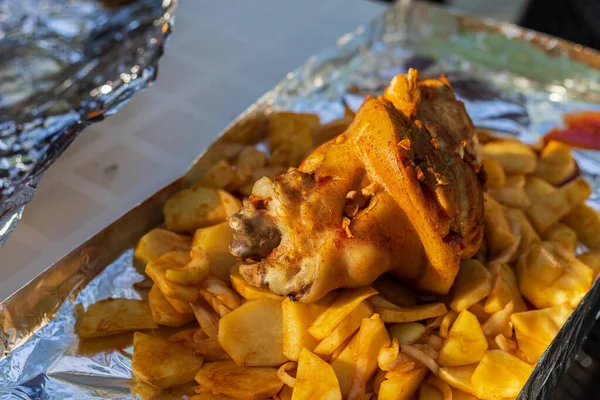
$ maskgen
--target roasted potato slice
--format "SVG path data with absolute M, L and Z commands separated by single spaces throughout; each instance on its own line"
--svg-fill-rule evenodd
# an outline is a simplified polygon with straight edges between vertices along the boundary
M 200 291 L 201 286 L 197 285 L 182 285 L 169 281 L 166 277 L 166 271 L 169 269 L 181 268 L 188 264 L 191 260 L 189 252 L 183 251 L 171 251 L 148 263 L 145 270 L 146 274 L 150 277 L 165 296 L 189 302 L 195 302 L 200 296 Z
M 475 315 L 466 310 L 462 310 L 459 314 L 456 320 L 450 329 L 448 336 L 439 352 L 438 364 L 444 367 L 450 367 L 467 365 L 479 362 L 482 358 L 488 348 L 488 343 L 480 324 Z
M 574 209 L 564 217 L 563 222 L 576 232 L 578 239 L 589 248 L 595 250 L 600 250 L 600 213 L 596 210 L 586 204 L 582 204 Z
M 512 207 L 524 210 L 531 206 L 531 202 L 527 195 L 524 187 L 506 187 L 498 189 L 489 189 L 488 192 L 492 197 L 500 203 L 506 206 Z
M 232 231 L 227 221 L 216 225 L 206 227 L 196 230 L 192 242 L 192 247 L 197 247 L 202 249 L 208 256 L 210 260 L 210 275 L 220 279 L 225 282 L 229 281 L 229 275 L 232 267 L 236 264 L 237 260 L 229 253 L 229 245 L 233 236 Z
M 530 200 L 532 204 L 536 204 L 541 201 L 547 196 L 551 195 L 556 192 L 557 189 L 552 185 L 543 179 L 539 177 L 533 176 L 528 176 L 526 179 L 525 189 Z
M 543 233 L 549 228 L 571 212 L 577 207 L 582 205 L 592 192 L 592 190 L 588 183 L 582 178 L 577 178 L 553 192 L 543 197 L 527 210 L 527 214 L 532 224 L 539 233 Z
M 330 400 L 341 400 L 342 398 L 340 389 L 336 375 L 332 367 L 326 362 L 305 348 L 304 347 L 300 353 L 296 378 L 292 399 L 295 400 L 313 400 L 317 399 Z
M 583 253 L 576 257 L 594 271 L 594 278 L 600 273 L 600 251 L 594 250 Z
M 380 400 L 408 400 L 412 398 L 414 394 L 418 391 L 419 387 L 425 378 L 428 371 L 423 365 L 416 365 L 412 370 L 405 372 L 394 374 L 394 377 L 387 379 L 381 383 L 377 399 Z
M 171 342 L 167 340 L 145 334 L 137 331 L 134 336 L 134 348 L 132 362 L 132 373 L 138 379 L 160 389 L 164 389 L 185 384 L 194 380 L 194 376 L 203 364 L 203 357 L 196 355 L 192 349 L 181 344 Z
M 528 145 L 516 140 L 499 140 L 486 143 L 483 147 L 483 150 L 485 159 L 495 159 L 499 161 L 504 171 L 508 173 L 520 173 L 529 174 L 535 172 L 537 165 L 537 157 L 534 151 Z
M 155 322 L 161 325 L 177 327 L 181 326 L 193 320 L 194 320 L 194 314 L 190 312 L 184 314 L 177 312 L 173 306 L 169 302 L 156 285 L 154 285 L 149 292 L 148 299 L 151 312 Z
M 378 292 L 370 286 L 354 289 L 347 289 L 341 292 L 336 298 L 332 305 L 319 316 L 310 327 L 308 331 L 316 340 L 322 340 L 333 332 L 337 325 L 355 309 L 360 303 Z
M 483 165 L 487 176 L 486 184 L 488 189 L 500 189 L 504 187 L 506 182 L 506 175 L 499 160 L 497 159 L 491 158 L 484 161 Z
M 270 157 L 270 163 L 277 165 L 292 166 L 297 166 L 308 154 L 313 147 L 312 130 L 320 125 L 319 117 L 314 114 L 303 114 L 288 112 L 277 112 L 269 116 L 268 131 L 268 143 L 271 154 Z
M 270 367 L 242 367 L 237 365 L 232 361 L 215 362 L 207 363 L 196 373 L 195 379 L 199 384 L 210 389 L 214 392 L 219 393 L 241 400 L 263 400 L 276 395 L 281 389 L 283 384 L 277 377 L 277 369 Z
M 348 394 L 349 394 L 356 367 L 356 358 L 358 354 L 359 340 L 359 335 L 355 335 L 344 348 L 338 356 L 334 358 L 330 364 L 335 372 L 343 398 L 347 398 Z
M 139 241 L 134 252 L 134 257 L 147 264 L 149 262 L 161 256 L 166 253 L 174 250 L 189 251 L 191 243 L 191 238 L 188 236 L 179 234 L 166 230 L 167 229 L 156 228 L 145 234 Z
M 210 305 L 204 301 L 200 301 L 190 305 L 197 320 L 203 331 L 211 338 L 217 338 L 218 334 L 219 324 L 219 317 L 214 311 Z
M 419 321 L 444 315 L 447 311 L 446 306 L 442 303 L 430 303 L 409 307 L 400 307 L 396 309 L 375 308 L 375 312 L 379 314 L 385 323 L 395 323 Z
M 223 222 L 231 215 L 239 210 L 241 203 L 229 193 L 219 189 L 207 188 L 198 186 L 187 189 L 183 189 L 167 200 L 163 209 L 163 212 L 167 229 L 176 232 L 191 232 L 199 228 L 216 224 Z
M 442 367 L 439 371 L 439 377 L 444 381 L 454 388 L 471 395 L 475 395 L 475 390 L 471 381 L 472 376 L 478 364 L 473 364 L 469 365 L 452 367 Z
M 219 189 L 223 189 L 234 179 L 234 172 L 230 164 L 224 159 L 217 162 L 193 184 L 193 187 L 201 187 Z
M 283 319 L 281 302 L 277 300 L 265 299 L 247 302 L 219 320 L 218 339 L 223 348 L 236 363 L 241 366 L 277 366 L 283 364 L 287 359 L 283 353 Z
M 198 285 L 205 279 L 209 272 L 209 259 L 205 252 L 200 248 L 195 247 L 191 249 L 190 254 L 191 259 L 189 263 L 182 267 L 166 269 L 165 274 L 165 278 L 172 283 L 189 286 Z
M 503 208 L 497 201 L 490 196 L 486 194 L 484 207 L 485 211 L 484 221 L 486 242 L 490 256 L 494 257 L 501 253 L 504 250 L 512 246 L 517 239 L 512 230 Z
M 373 308 L 365 301 L 364 301 L 348 315 L 344 318 L 331 334 L 321 341 L 314 349 L 314 353 L 326 356 L 331 354 L 360 328 L 363 318 L 369 318 L 373 313 Z M 285 345 L 285 321 L 284 323 L 284 349 Z M 286 312 L 284 306 L 284 321 Z
M 551 241 L 559 243 L 565 247 L 568 251 L 574 252 L 577 246 L 578 240 L 576 232 L 563 223 L 558 222 L 546 230 L 543 234 L 543 239 L 547 241 Z
M 492 314 L 503 309 L 506 304 L 512 301 L 514 308 L 514 312 L 519 312 L 526 311 L 527 307 L 519 290 L 516 276 L 513 270 L 506 264 L 492 266 L 492 273 L 494 281 L 492 290 L 486 299 L 484 307 L 484 311 L 489 314 Z
M 534 367 L 512 355 L 501 350 L 489 350 L 485 354 L 481 361 L 475 370 L 471 380 L 477 397 L 484 400 L 492 400 L 516 397 L 524 386 Z
M 322 299 L 315 303 L 310 304 L 297 302 L 293 301 L 289 298 L 285 298 L 281 304 L 283 320 L 283 354 L 289 359 L 293 361 L 298 361 L 301 350 L 305 348 L 311 351 L 320 343 L 308 331 L 309 328 L 319 316 L 331 305 L 335 298 L 335 293 L 330 293 Z M 335 350 L 336 346 L 330 351 Z
M 531 247 L 532 244 L 541 242 L 541 238 L 535 230 L 524 213 L 520 210 L 512 208 L 508 208 L 505 213 L 505 214 L 514 230 L 516 229 L 519 233 L 520 239 L 514 258 L 516 261 L 527 250 Z M 510 262 L 515 261 L 511 259 Z
M 454 283 L 453 298 L 449 308 L 457 312 L 467 309 L 481 300 L 488 296 L 492 288 L 492 276 L 487 268 L 477 260 L 470 259 L 461 261 L 460 269 Z
M 89 306 L 84 314 L 77 334 L 80 339 L 92 338 L 106 336 L 134 330 L 153 329 L 158 327 L 152 316 L 149 306 L 145 301 L 132 299 L 118 298 L 108 298 L 110 299 L 101 300 Z
M 538 166 L 536 174 L 553 185 L 558 185 L 562 183 L 568 178 L 572 176 L 575 172 L 577 167 L 572 155 L 571 147 L 568 145 L 558 141 L 550 140 L 544 147 L 540 155 Z

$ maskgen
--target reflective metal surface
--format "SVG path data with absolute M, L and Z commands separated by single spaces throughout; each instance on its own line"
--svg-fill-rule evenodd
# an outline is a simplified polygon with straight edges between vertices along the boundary
M 136 92 L 150 84 L 156 77 L 158 61 L 163 52 L 165 41 L 171 30 L 172 16 L 176 6 L 176 0 L 5 0 L 0 3 L 0 248 L 20 218 L 23 206 L 33 198 L 37 184 L 43 173 L 62 153 L 72 141 L 86 126 L 118 111 Z
M 283 81 L 234 122 L 199 160 L 184 178 L 163 189 L 75 250 L 0 305 L 0 333 L 4 348 L 4 358 L 0 363 L 0 398 L 18 397 L 22 399 L 129 398 L 130 360 L 130 336 L 112 338 L 96 343 L 79 343 L 73 332 L 80 301 L 85 306 L 106 297 L 143 297 L 145 292 L 136 290 L 131 285 L 142 279 L 131 260 L 131 248 L 143 233 L 160 222 L 162 205 L 168 196 L 219 159 L 219 145 L 225 141 L 256 143 L 262 134 L 257 118 L 273 109 L 285 109 L 318 113 L 325 122 L 342 115 L 344 103 L 357 108 L 366 94 L 380 92 L 392 76 L 412 66 L 420 69 L 423 75 L 447 74 L 477 126 L 492 129 L 500 134 L 517 136 L 528 142 L 534 142 L 551 127 L 561 124 L 563 113 L 579 110 L 600 110 L 600 54 L 510 25 L 472 19 L 419 3 L 407 8 L 399 7 L 391 10 L 373 22 L 341 38 L 335 48 L 326 49 L 286 76 Z M 542 359 L 519 399 L 548 399 L 564 371 L 572 361 L 600 307 L 600 285 L 598 281 L 574 313 Z M 598 206 L 600 158 L 596 151 L 576 151 L 577 162 L 594 187 L 593 205 Z

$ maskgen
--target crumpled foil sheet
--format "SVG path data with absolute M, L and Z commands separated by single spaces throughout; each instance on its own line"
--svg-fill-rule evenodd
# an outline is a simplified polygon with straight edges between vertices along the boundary
M 248 122 L 255 115 L 275 109 L 315 112 L 326 122 L 342 115 L 345 103 L 356 109 L 367 94 L 380 92 L 394 75 L 413 67 L 419 68 L 424 76 L 446 72 L 477 126 L 491 129 L 500 134 L 516 136 L 528 142 L 534 142 L 552 127 L 560 125 L 564 113 L 580 110 L 600 110 L 600 54 L 510 25 L 472 19 L 421 3 L 417 3 L 407 8 L 398 5 L 371 23 L 339 39 L 337 45 L 318 54 L 290 74 L 224 131 L 221 137 L 197 162 L 196 166 L 218 159 L 218 142 L 248 140 Z M 129 399 L 131 379 L 131 336 L 107 339 L 100 343 L 79 342 L 73 333 L 81 303 L 85 306 L 107 297 L 143 297 L 143 293 L 131 285 L 143 279 L 132 259 L 132 247 L 143 233 L 160 222 L 162 205 L 167 197 L 178 189 L 181 182 L 174 182 L 138 206 L 67 256 L 0 305 L 0 332 L 4 353 L 0 366 L 0 399 L 93 399 L 100 398 Z M 518 399 L 549 399 L 565 370 L 573 360 L 600 307 L 600 284 L 598 279 L 544 356 Z M 576 151 L 579 167 L 594 186 L 593 205 L 598 206 L 600 190 L 600 154 L 592 151 Z
M 29 202 L 43 173 L 61 154 L 86 126 L 116 112 L 137 92 L 151 83 L 156 77 L 158 61 L 163 52 L 165 41 L 171 30 L 172 17 L 177 0 L 5 0 L 0 2 L 0 248 L 20 219 L 25 204 Z

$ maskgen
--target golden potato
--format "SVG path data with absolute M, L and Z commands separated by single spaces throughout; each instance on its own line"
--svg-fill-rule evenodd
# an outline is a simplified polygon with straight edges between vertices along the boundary
M 579 240 L 589 248 L 595 250 L 600 250 L 600 213 L 596 210 L 586 204 L 582 204 L 574 209 L 564 217 L 563 222 L 575 231 Z
M 194 354 L 193 350 L 179 343 L 174 343 L 164 339 L 144 334 L 137 331 L 134 335 L 134 346 L 132 362 L 132 372 L 135 377 L 140 380 L 158 388 L 163 389 L 181 385 L 190 382 L 194 381 L 194 376 L 203 364 L 203 357 Z
M 533 206 L 527 210 L 527 214 L 532 224 L 539 233 L 543 233 L 549 228 L 571 212 L 577 207 L 583 204 L 593 191 L 584 178 L 577 178 L 553 192 L 543 197 L 538 202 L 533 202 Z
M 96 302 L 88 307 L 83 317 L 77 333 L 79 338 L 83 339 L 107 336 L 129 331 L 148 329 L 153 329 L 158 327 L 152 316 L 149 306 L 145 301 L 132 299 L 118 298 L 110 298 Z
M 218 339 L 223 348 L 236 363 L 241 366 L 277 366 L 283 364 L 287 359 L 283 353 L 283 319 L 281 302 L 277 300 L 265 299 L 247 302 L 219 320 Z
M 565 247 L 568 251 L 574 252 L 577 246 L 578 240 L 576 232 L 563 223 L 559 222 L 550 227 L 544 232 L 542 236 L 545 241 L 551 241 L 559 243 Z
M 412 370 L 405 372 L 395 374 L 393 378 L 389 378 L 382 382 L 378 394 L 378 400 L 410 400 L 413 396 L 418 391 L 419 387 L 425 378 L 428 371 L 427 368 L 421 365 L 417 365 Z
M 262 151 L 253 146 L 248 145 L 244 147 L 237 157 L 236 166 L 245 165 L 253 169 L 261 168 L 265 166 L 267 162 L 267 155 Z
M 166 230 L 167 229 L 156 228 L 145 234 L 139 241 L 134 252 L 134 257 L 145 263 L 147 263 L 161 256 L 166 253 L 174 250 L 189 251 L 191 243 L 191 240 L 189 236 L 179 234 Z
M 358 334 L 358 351 L 356 359 L 356 366 L 348 398 L 349 400 L 356 399 L 363 399 L 366 393 L 366 385 L 368 380 L 373 376 L 377 369 L 377 359 L 381 349 L 390 345 L 390 338 L 379 315 L 375 314 L 372 317 L 363 319 Z
M 456 320 L 450 329 L 448 336 L 439 352 L 438 364 L 444 367 L 452 367 L 472 364 L 480 361 L 488 348 L 488 343 L 480 324 L 475 315 L 466 310 L 462 310 L 459 314 Z
M 516 140 L 500 140 L 486 143 L 483 147 L 484 159 L 495 159 L 499 161 L 504 171 L 508 173 L 520 173 L 529 174 L 535 172 L 537 165 L 537 156 L 533 150 L 528 145 Z
M 553 242 L 545 242 L 540 245 L 535 245 L 521 257 L 516 269 L 520 290 L 525 298 L 538 308 L 543 308 L 568 303 L 573 309 L 579 302 L 587 292 L 591 286 L 594 273 L 592 269 L 587 266 L 560 245 Z
M 206 362 L 219 361 L 230 360 L 231 358 L 229 356 L 221 346 L 216 338 L 210 338 L 195 340 L 194 349 L 195 353 L 203 356 Z
M 219 189 L 223 189 L 233 180 L 234 172 L 231 166 L 225 159 L 222 159 L 217 162 L 193 184 L 193 187 L 202 187 Z
M 333 358 L 333 360 L 330 364 L 335 372 L 343 398 L 347 398 L 348 394 L 349 394 L 356 367 L 356 358 L 358 354 L 359 340 L 358 334 L 353 336 L 353 337 L 337 357 Z
M 594 279 L 600 272 L 600 251 L 594 250 L 583 253 L 576 257 L 594 271 Z
M 387 329 L 390 336 L 397 339 L 399 344 L 412 344 L 418 341 L 424 335 L 426 331 L 426 327 L 422 324 L 415 322 L 410 322 L 406 323 L 397 323 L 388 325 Z
M 513 259 L 509 260 L 512 262 L 519 259 L 519 257 L 535 243 L 540 243 L 541 239 L 540 237 L 523 212 L 524 211 L 512 208 L 506 210 L 505 214 L 511 224 L 519 233 L 520 239 L 518 247 Z
M 472 376 L 478 364 L 472 364 L 470 365 L 452 367 L 442 367 L 439 371 L 439 377 L 452 387 L 471 395 L 475 395 L 475 390 L 471 382 Z
M 148 295 L 148 299 L 151 312 L 155 322 L 161 325 L 179 327 L 193 320 L 194 320 L 194 314 L 190 312 L 184 314 L 177 312 L 173 306 L 169 302 L 156 285 L 153 285 Z
M 200 228 L 224 222 L 230 215 L 238 211 L 241 205 L 239 201 L 229 193 L 219 189 L 206 188 L 202 187 L 193 187 L 188 189 L 184 189 L 180 191 L 167 200 L 163 209 L 166 228 L 175 232 L 190 232 Z
M 230 276 L 230 280 L 233 287 L 241 296 L 247 300 L 272 299 L 282 301 L 284 300 L 284 297 L 275 294 L 267 288 L 258 288 L 250 284 L 240 275 L 238 266 L 231 269 Z
M 165 278 L 170 282 L 182 285 L 191 286 L 200 284 L 205 279 L 209 272 L 209 259 L 205 252 L 200 248 L 193 247 L 190 252 L 191 259 L 189 263 L 182 267 L 174 268 L 170 268 L 165 271 Z
M 490 350 L 487 351 L 473 374 L 471 381 L 475 390 L 476 396 L 484 400 L 492 400 L 516 397 L 521 391 L 534 367 L 512 355 L 501 350 Z
M 559 185 L 574 174 L 576 170 L 576 164 L 572 154 L 571 147 L 568 145 L 558 141 L 550 140 L 544 147 L 540 155 L 539 162 L 536 174 L 553 185 Z
M 486 267 L 477 260 L 470 259 L 461 261 L 460 269 L 453 286 L 453 298 L 449 308 L 457 312 L 467 309 L 476 303 L 488 296 L 492 288 L 492 276 Z
M 166 271 L 169 269 L 181 268 L 189 263 L 191 260 L 189 252 L 183 251 L 171 251 L 148 263 L 145 270 L 146 274 L 150 277 L 165 296 L 189 302 L 195 302 L 200 296 L 200 292 L 201 286 L 197 285 L 183 285 L 172 282 L 166 279 Z
M 231 269 L 238 261 L 229 253 L 229 244 L 232 240 L 233 234 L 228 222 L 223 222 L 216 225 L 206 227 L 196 230 L 192 242 L 192 246 L 200 248 L 207 254 L 210 260 L 210 275 L 216 277 L 225 282 L 229 281 L 229 276 Z
M 517 239 L 513 233 L 510 225 L 503 208 L 498 202 L 489 195 L 485 194 L 485 202 L 484 206 L 485 212 L 484 222 L 485 236 L 490 256 L 494 257 L 501 253 L 505 249 L 510 248 Z
M 510 320 L 513 324 L 519 348 L 525 355 L 530 363 L 536 363 L 572 313 L 572 309 L 568 305 L 564 304 L 558 306 L 536 310 L 522 312 L 512 314 Z
M 292 400 L 313 400 L 317 399 L 330 400 L 341 400 L 342 398 L 336 375 L 331 366 L 320 358 L 305 348 L 303 348 L 299 356 L 295 387 L 293 391 Z
M 494 281 L 492 290 L 486 299 L 484 307 L 484 311 L 489 314 L 492 314 L 504 308 L 507 303 L 511 301 L 513 302 L 514 312 L 519 312 L 526 311 L 527 307 L 519 290 L 516 276 L 513 270 L 506 264 L 492 266 L 492 273 Z
M 298 361 L 301 350 L 305 348 L 311 351 L 320 343 L 308 331 L 309 327 L 312 325 L 319 315 L 323 313 L 331 304 L 335 297 L 335 293 L 330 293 L 318 302 L 309 304 L 293 301 L 289 298 L 285 298 L 281 304 L 283 323 L 283 353 L 289 360 Z M 335 350 L 336 346 L 331 351 Z
M 446 314 L 447 310 L 446 306 L 442 303 L 430 303 L 409 307 L 400 307 L 396 309 L 375 308 L 375 312 L 379 314 L 385 323 L 392 323 L 411 322 L 423 320 L 440 316 Z
M 314 114 L 303 114 L 288 112 L 278 112 L 270 115 L 268 125 L 268 143 L 270 151 L 270 161 L 272 164 L 288 166 L 296 166 L 300 164 L 313 147 L 312 130 L 320 125 L 319 117 Z
M 309 332 L 316 340 L 322 340 L 330 334 L 341 321 L 355 309 L 361 302 L 378 293 L 372 288 L 368 286 L 355 289 L 348 289 L 341 291 L 331 306 L 319 316 L 309 328 Z
M 237 292 L 236 292 L 226 283 L 215 277 L 209 276 L 202 281 L 201 286 L 209 293 L 220 301 L 226 306 L 232 310 L 237 308 L 242 304 L 242 299 Z
M 516 208 L 524 210 L 531 206 L 531 202 L 526 192 L 524 187 L 506 187 L 498 189 L 489 189 L 488 192 L 492 197 L 500 203 L 507 206 Z
M 219 317 L 214 311 L 209 304 L 204 301 L 199 301 L 190 305 L 195 316 L 202 330 L 206 333 L 208 337 L 213 338 L 217 338 L 218 334 L 219 324 Z
M 444 400 L 444 397 L 442 393 L 428 383 L 424 383 L 420 386 L 418 394 L 418 400 Z
M 488 189 L 499 189 L 504 187 L 506 182 L 506 176 L 501 164 L 499 160 L 491 158 L 484 161 L 483 166 L 487 176 L 486 184 Z
M 555 187 L 543 179 L 539 177 L 533 176 L 527 176 L 526 181 L 525 188 L 528 196 L 532 204 L 536 204 L 541 201 L 547 196 L 551 195 L 557 191 Z
M 369 318 L 373 313 L 373 308 L 365 301 L 364 301 L 348 315 L 344 318 L 331 334 L 324 339 L 314 348 L 314 353 L 322 355 L 330 355 L 359 329 L 364 318 Z M 285 348 L 285 322 L 284 323 L 284 350 Z M 284 309 L 284 321 L 285 321 L 285 307 Z M 289 359 L 291 357 L 286 353 Z
M 479 400 L 474 396 L 454 388 L 452 388 L 452 395 L 453 395 L 452 399 L 455 400 Z
M 232 361 L 215 362 L 207 363 L 196 373 L 195 379 L 199 384 L 210 389 L 214 392 L 220 393 L 241 400 L 263 400 L 271 396 L 275 396 L 281 389 L 283 384 L 277 377 L 277 369 L 270 367 L 242 367 L 237 365 Z

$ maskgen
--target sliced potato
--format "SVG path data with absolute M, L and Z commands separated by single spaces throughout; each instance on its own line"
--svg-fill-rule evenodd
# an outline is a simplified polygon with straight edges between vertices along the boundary
M 177 312 L 173 306 L 169 302 L 156 285 L 153 285 L 148 295 L 148 300 L 151 312 L 155 322 L 161 325 L 179 327 L 193 320 L 194 320 L 194 314 L 190 312 L 184 314 Z
M 507 326 L 508 326 L 510 321 L 510 317 L 514 310 L 513 302 L 509 301 L 504 307 L 504 308 L 496 312 L 490 316 L 486 322 L 481 325 L 481 327 L 485 335 L 494 337 L 504 331 Z
M 448 336 L 439 352 L 438 364 L 444 367 L 452 367 L 472 364 L 480 361 L 488 348 L 488 343 L 482 329 L 480 324 L 475 315 L 466 310 L 462 310 L 459 314 L 456 320 L 450 329 Z
M 240 275 L 238 265 L 237 267 L 232 268 L 230 274 L 230 280 L 233 287 L 241 296 L 247 300 L 271 299 L 283 301 L 284 297 L 275 294 L 267 288 L 258 288 L 250 284 Z
M 332 367 L 320 358 L 305 348 L 301 352 L 299 357 L 296 381 L 293 392 L 292 400 L 313 400 L 317 399 L 332 400 L 341 400 L 342 398 L 336 375 Z
M 270 152 L 270 162 L 277 165 L 296 166 L 305 158 L 313 147 L 312 130 L 320 125 L 319 118 L 314 114 L 303 114 L 288 112 L 278 112 L 270 115 L 268 125 L 268 141 Z
M 572 313 L 572 309 L 568 305 L 564 304 L 559 306 L 537 310 L 528 311 L 512 314 L 510 320 L 513 324 L 516 335 L 519 348 L 525 355 L 530 363 L 536 363 Z
M 500 203 L 506 206 L 513 207 L 519 209 L 524 210 L 531 206 L 531 202 L 527 195 L 526 190 L 522 187 L 507 187 L 499 189 L 489 189 L 488 192 L 490 195 Z
M 577 178 L 546 196 L 542 198 L 527 210 L 527 215 L 538 232 L 543 233 L 549 228 L 571 212 L 577 207 L 583 204 L 593 191 L 584 178 Z
M 317 302 L 312 304 L 301 303 L 293 301 L 289 298 L 285 298 L 281 305 L 283 320 L 283 354 L 290 360 L 297 361 L 300 355 L 301 350 L 305 348 L 311 351 L 320 343 L 308 332 L 308 328 L 312 325 L 319 315 L 325 311 L 330 306 L 336 294 L 332 293 Z M 336 346 L 331 351 L 335 350 Z
M 491 400 L 516 397 L 521 391 L 534 367 L 514 356 L 501 350 L 488 350 L 485 355 L 475 370 L 471 380 L 477 397 L 486 400 Z
M 485 159 L 495 159 L 499 161 L 503 169 L 508 173 L 520 173 L 529 174 L 535 172 L 537 165 L 537 157 L 534 151 L 528 145 L 516 140 L 497 140 L 499 141 L 488 142 L 483 146 L 483 150 Z
M 201 283 L 205 279 L 209 272 L 209 259 L 205 252 L 200 248 L 193 247 L 190 252 L 191 259 L 189 263 L 182 267 L 169 269 L 165 270 L 165 278 L 169 281 L 173 283 L 190 286 L 197 285 Z
M 600 213 L 596 210 L 586 204 L 582 204 L 574 209 L 564 217 L 563 222 L 575 231 L 579 240 L 589 248 L 595 250 L 600 250 Z
M 108 298 L 110 299 L 101 300 L 89 306 L 84 315 L 77 333 L 79 338 L 83 339 L 107 336 L 129 331 L 158 328 L 158 326 L 154 320 L 148 304 L 144 301 L 140 300 L 120 298 Z
M 340 323 L 333 331 L 333 332 L 319 343 L 314 349 L 314 353 L 326 356 L 331 354 L 360 328 L 363 318 L 369 318 L 373 313 L 373 309 L 365 300 L 340 322 Z M 284 349 L 285 347 L 285 326 L 284 324 Z M 284 309 L 284 321 L 285 319 L 285 307 Z M 290 358 L 288 354 L 286 355 Z
M 517 266 L 517 275 L 520 290 L 526 299 L 538 308 L 544 308 L 567 303 L 574 309 L 590 288 L 594 274 L 593 270 L 579 260 L 572 254 L 559 245 L 553 242 L 545 242 L 540 245 L 535 245 L 521 257 Z
M 358 354 L 359 340 L 358 334 L 354 336 L 344 348 L 338 356 L 334 358 L 330 364 L 335 372 L 343 398 L 347 398 L 352 384 L 352 380 L 354 376 L 356 367 L 356 358 Z
M 512 227 L 518 231 L 521 238 L 513 260 L 518 260 L 523 253 L 530 248 L 532 244 L 542 242 L 540 237 L 523 212 L 524 211 L 512 208 L 506 210 L 505 214 L 509 221 Z M 509 262 L 513 262 L 512 258 Z
M 536 204 L 542 200 L 547 196 L 551 195 L 557 191 L 555 187 L 543 179 L 539 177 L 533 176 L 528 176 L 526 179 L 525 189 L 532 203 L 532 204 Z
M 224 394 L 240 400 L 263 400 L 271 396 L 275 396 L 281 389 L 283 384 L 277 377 L 277 369 L 270 367 L 242 367 L 237 365 L 232 361 L 208 362 L 196 373 L 195 380 L 201 385 L 210 389 L 214 392 Z
M 194 376 L 203 364 L 203 357 L 195 354 L 193 350 L 179 343 L 174 343 L 164 339 L 144 334 L 137 331 L 134 335 L 134 346 L 132 362 L 132 372 L 135 377 L 140 380 L 158 388 L 164 389 L 185 384 L 194 380 Z
M 576 170 L 576 164 L 572 154 L 571 147 L 561 142 L 553 140 L 550 140 L 544 147 L 540 155 L 539 162 L 536 174 L 550 183 L 554 185 L 559 185 L 574 174 Z
M 220 279 L 225 282 L 229 281 L 229 276 L 231 269 L 238 261 L 229 253 L 229 244 L 232 240 L 233 234 L 228 222 L 222 222 L 222 223 L 198 229 L 196 231 L 193 237 L 192 246 L 203 249 L 210 259 L 210 275 Z
M 206 333 L 208 337 L 213 338 L 217 338 L 218 334 L 219 326 L 219 317 L 214 311 L 208 303 L 203 301 L 191 304 L 190 305 L 194 314 L 202 330 Z
M 236 363 L 241 366 L 277 366 L 283 364 L 287 359 L 283 353 L 283 319 L 281 302 L 277 300 L 265 299 L 247 302 L 219 320 L 218 339 L 223 348 Z
M 499 160 L 491 158 L 485 160 L 483 164 L 487 177 L 486 185 L 488 189 L 499 189 L 504 187 L 506 182 L 506 175 Z
M 512 301 L 514 308 L 514 312 L 519 312 L 526 311 L 527 307 L 519 290 L 516 276 L 513 270 L 506 264 L 492 266 L 492 273 L 494 281 L 492 289 L 485 302 L 484 311 L 488 314 L 492 314 L 503 309 L 506 304 Z
M 316 340 L 322 340 L 333 332 L 339 323 L 357 307 L 361 302 L 378 293 L 371 286 L 354 289 L 347 289 L 341 292 L 336 298 L 332 305 L 319 316 L 310 327 L 308 331 Z
M 191 232 L 199 228 L 216 224 L 223 222 L 232 214 L 238 211 L 242 204 L 229 193 L 219 189 L 214 189 L 197 186 L 188 189 L 184 189 L 175 194 L 167 200 L 163 209 L 166 228 L 175 232 Z
M 542 236 L 545 241 L 551 241 L 559 243 L 565 247 L 568 251 L 574 252 L 577 246 L 578 240 L 576 232 L 563 223 L 559 222 L 550 227 L 544 232 Z
M 411 306 L 416 305 L 416 296 L 414 292 L 393 277 L 385 273 L 373 282 L 372 287 L 379 292 L 379 295 L 397 306 Z
M 397 339 L 399 344 L 412 344 L 418 341 L 424 335 L 426 331 L 426 327 L 422 324 L 415 322 L 409 322 L 407 323 L 400 323 L 392 324 L 388 325 L 388 332 L 391 337 Z
M 210 276 L 202 281 L 201 286 L 209 293 L 216 298 L 226 306 L 232 310 L 237 308 L 241 305 L 242 299 L 237 292 L 236 292 L 226 283 L 217 278 L 216 278 Z
M 442 367 L 439 371 L 439 377 L 454 388 L 471 395 L 475 395 L 475 390 L 471 382 L 471 378 L 478 364 L 472 364 L 470 365 L 452 367 Z
M 431 304 L 426 304 L 409 307 L 400 307 L 394 310 L 381 308 L 375 308 L 375 312 L 379 314 L 385 323 L 392 323 L 411 322 L 424 320 L 430 318 L 441 316 L 447 313 L 447 307 L 442 303 L 429 303 Z
M 492 289 L 492 276 L 486 267 L 477 260 L 470 259 L 461 261 L 460 269 L 454 283 L 453 295 L 453 299 L 450 304 L 450 308 L 457 312 L 467 309 L 487 296 Z
M 166 277 L 166 271 L 169 269 L 181 268 L 189 263 L 191 260 L 189 252 L 183 251 L 171 251 L 148 263 L 145 270 L 146 274 L 151 278 L 165 296 L 189 302 L 195 302 L 200 296 L 199 289 L 202 288 L 198 285 L 182 285 L 169 281 Z
M 418 396 L 418 400 L 444 400 L 444 397 L 442 393 L 428 383 L 424 383 L 420 386 Z
M 225 159 L 222 159 L 217 162 L 193 184 L 193 187 L 202 187 L 218 189 L 223 189 L 233 180 L 234 172 L 231 166 Z
M 484 207 L 485 211 L 484 223 L 485 235 L 489 253 L 491 257 L 494 257 L 501 253 L 505 249 L 510 248 L 517 239 L 513 233 L 503 207 L 492 197 L 486 194 Z
M 576 257 L 594 271 L 594 278 L 600 273 L 600 251 L 594 250 L 583 253 Z
M 366 385 L 368 380 L 373 376 L 377 369 L 377 359 L 381 349 L 390 345 L 390 338 L 379 315 L 375 314 L 372 317 L 363 319 L 358 334 L 358 351 L 356 361 L 356 366 L 352 383 L 348 397 L 349 400 L 356 399 L 364 399 L 366 392 Z
M 170 251 L 177 250 L 185 251 L 190 249 L 191 241 L 190 237 L 172 232 L 165 229 L 157 228 L 145 234 L 139 241 L 134 252 L 134 257 L 145 263 L 147 263 L 157 258 Z
M 452 387 L 452 395 L 453 395 L 452 399 L 455 400 L 479 400 L 474 396 L 472 395 L 459 390 Z
M 414 394 L 418 391 L 419 387 L 425 378 L 428 371 L 423 365 L 417 365 L 412 370 L 405 372 L 394 374 L 394 377 L 387 379 L 381 383 L 378 395 L 378 400 L 408 400 L 412 398 Z
M 208 337 L 210 338 L 195 340 L 194 349 L 196 354 L 202 355 L 207 362 L 229 360 L 231 359 L 219 343 L 217 339 Z

